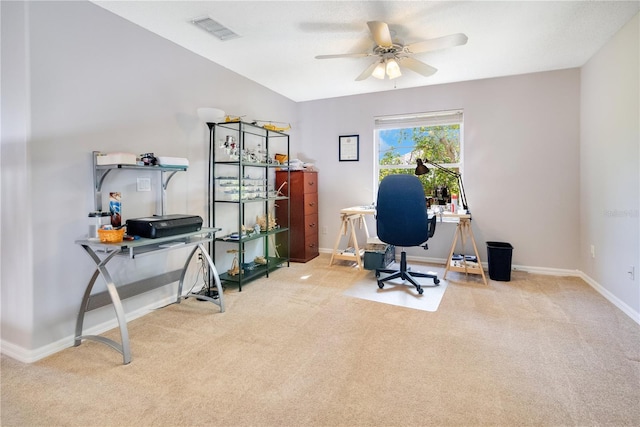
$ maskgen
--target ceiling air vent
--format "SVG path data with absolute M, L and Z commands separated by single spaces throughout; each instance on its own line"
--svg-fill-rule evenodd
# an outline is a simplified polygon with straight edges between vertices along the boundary
M 239 35 L 233 32 L 233 31 L 214 20 L 208 17 L 193 19 L 191 22 L 217 37 L 219 40 L 224 41 L 240 37 Z

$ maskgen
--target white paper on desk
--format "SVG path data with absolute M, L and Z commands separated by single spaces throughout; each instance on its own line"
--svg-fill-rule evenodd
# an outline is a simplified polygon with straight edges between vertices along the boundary
M 183 167 L 187 167 L 189 166 L 189 162 L 187 158 L 174 157 L 158 156 L 157 159 L 158 165 L 164 166 Z

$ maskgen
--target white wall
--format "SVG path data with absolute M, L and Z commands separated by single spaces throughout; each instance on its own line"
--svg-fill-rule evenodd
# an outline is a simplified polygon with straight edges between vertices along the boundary
M 2 20 L 1 33 L 2 46 L 1 53 L 2 68 L 1 91 L 1 129 L 0 161 L 1 167 L 0 184 L 0 277 L 2 326 L 1 331 L 3 339 L 21 348 L 29 348 L 31 344 L 31 331 L 33 327 L 33 252 L 31 221 L 31 185 L 28 171 L 29 159 L 28 141 L 30 132 L 29 125 L 30 94 L 28 85 L 29 75 L 29 59 L 25 54 L 28 48 L 28 38 L 23 29 L 27 20 L 26 5 L 21 2 L 1 2 L 0 11 Z
M 579 267 L 590 278 L 602 287 L 602 291 L 628 307 L 628 311 L 640 322 L 640 280 L 638 269 L 640 265 L 640 245 L 639 210 L 640 188 L 640 113 L 639 60 L 640 52 L 639 15 L 637 15 L 581 69 L 581 120 L 580 181 L 581 185 Z M 627 272 L 631 266 L 635 266 L 635 280 L 631 279 Z M 595 258 L 591 257 L 590 246 L 595 246 Z
M 91 151 L 146 153 L 189 158 L 191 168 L 185 173 L 179 173 L 170 182 L 168 192 L 168 213 L 188 213 L 206 216 L 208 130 L 198 119 L 195 110 L 201 106 L 217 107 L 234 114 L 246 114 L 250 117 L 268 117 L 297 126 L 297 115 L 295 103 L 159 37 L 89 2 L 2 2 L 2 272 L 2 349 L 26 361 L 71 344 L 76 316 L 85 286 L 93 271 L 92 261 L 74 241 L 87 233 L 87 213 L 93 209 Z M 127 171 L 107 177 L 103 191 L 123 191 L 123 219 L 156 213 L 157 175 Z M 115 276 L 127 282 L 166 267 L 174 268 L 184 262 L 179 255 L 150 257 L 118 263 L 122 270 Z M 174 285 L 126 301 L 125 308 L 129 313 L 155 304 L 172 294 Z M 108 307 L 88 314 L 86 330 L 113 318 L 113 310 Z M 135 192 L 136 176 L 152 176 L 153 194 Z
M 514 264 L 551 271 L 581 269 L 638 313 L 638 103 L 638 42 L 637 17 L 581 71 L 576 69 L 378 93 L 297 104 L 87 2 L 0 2 L 2 41 L 1 262 L 2 351 L 28 361 L 71 344 L 78 304 L 94 267 L 74 241 L 86 233 L 86 214 L 93 209 L 90 158 L 91 150 L 145 152 L 190 158 L 191 168 L 170 181 L 169 212 L 206 215 L 207 131 L 196 117 L 197 106 L 215 106 L 232 113 L 292 122 L 292 154 L 304 160 L 313 161 L 320 171 L 320 227 L 329 231 L 319 237 L 322 250 L 332 249 L 339 226 L 340 208 L 369 203 L 375 198 L 373 170 L 373 116 L 463 108 L 465 112 L 465 187 L 472 212 L 474 231 L 484 258 L 486 240 L 508 241 L 514 245 Z M 123 190 L 125 218 L 149 214 L 156 209 L 152 199 L 135 191 L 135 173 L 124 173 L 109 179 L 106 189 Z M 414 256 L 445 259 L 455 228 L 442 224 L 426 253 L 415 249 Z M 338 162 L 338 135 L 360 134 L 360 162 Z M 127 301 L 128 313 L 157 303 L 171 293 L 166 288 Z M 138 260 L 123 265 L 122 280 L 137 279 L 136 267 L 146 273 L 157 268 L 151 261 Z M 90 313 L 86 323 L 88 329 L 114 317 L 110 308 Z M 628 284 L 619 267 L 636 262 L 636 281 Z M 596 245 L 597 257 L 593 262 L 584 251 L 588 241 Z M 612 212 L 631 212 L 630 218 L 602 210 L 605 195 Z M 176 259 L 161 259 L 172 266 Z
M 462 108 L 464 112 L 464 183 L 469 206 L 473 216 L 473 229 L 482 257 L 486 261 L 486 241 L 504 241 L 514 245 L 513 263 L 535 268 L 572 270 L 577 269 L 579 186 L 579 69 L 566 70 L 393 91 L 300 103 L 302 151 L 319 167 L 320 228 L 328 227 L 328 235 L 320 235 L 320 248 L 332 250 L 339 228 L 339 210 L 344 207 L 370 203 L 375 200 L 373 176 L 374 153 L 373 128 L 375 116 Z M 429 244 L 429 252 L 416 249 L 409 251 L 410 255 L 443 259 L 447 257 L 455 228 L 452 224 L 441 224 Z M 338 162 L 338 135 L 360 134 L 360 162 Z

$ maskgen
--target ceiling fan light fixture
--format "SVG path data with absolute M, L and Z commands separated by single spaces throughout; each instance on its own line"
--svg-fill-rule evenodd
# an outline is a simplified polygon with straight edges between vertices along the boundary
M 385 77 L 385 66 L 384 62 L 380 61 L 377 65 L 372 74 L 372 76 L 378 79 L 384 79 Z
M 355 80 L 362 81 L 372 76 L 382 80 L 386 78 L 393 79 L 403 76 L 399 63 L 402 62 L 402 67 L 425 77 L 430 77 L 438 71 L 435 67 L 416 59 L 411 55 L 458 46 L 467 43 L 468 37 L 464 34 L 460 33 L 422 41 L 407 45 L 398 39 L 394 39 L 395 33 L 386 22 L 379 21 L 368 21 L 370 35 L 374 42 L 373 46 L 368 52 L 321 55 L 314 56 L 318 59 L 347 58 L 354 58 L 375 57 Z
M 401 76 L 402 74 L 399 65 L 395 59 L 391 58 L 386 61 L 386 73 L 389 77 L 390 79 L 394 79 Z

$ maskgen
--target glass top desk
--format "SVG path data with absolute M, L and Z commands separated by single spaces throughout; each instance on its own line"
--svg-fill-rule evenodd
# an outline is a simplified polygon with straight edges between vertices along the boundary
M 104 343 L 122 354 L 123 358 L 123 364 L 131 363 L 131 355 L 126 318 L 121 300 L 179 280 L 176 303 L 180 303 L 181 299 L 192 297 L 209 301 L 219 306 L 221 313 L 225 309 L 223 292 L 218 273 L 205 245 L 213 240 L 219 228 L 203 228 L 198 231 L 154 239 L 142 238 L 138 240 L 124 241 L 116 243 L 103 243 L 97 240 L 77 240 L 75 243 L 80 245 L 96 264 L 96 269 L 86 287 L 77 319 L 74 346 L 79 346 L 84 338 Z M 132 259 L 137 257 L 165 252 L 186 247 L 192 247 L 182 268 L 153 277 L 144 279 L 136 282 L 117 286 L 107 268 L 107 264 L 116 256 L 125 256 Z M 188 293 L 182 296 L 184 280 L 188 267 L 195 253 L 198 249 L 210 268 L 218 294 L 217 299 L 205 295 Z M 112 304 L 115 311 L 120 331 L 121 343 L 99 336 L 82 334 L 84 318 L 86 312 L 108 305 Z M 106 281 L 107 291 L 91 295 L 91 291 L 99 275 Z

